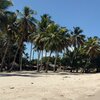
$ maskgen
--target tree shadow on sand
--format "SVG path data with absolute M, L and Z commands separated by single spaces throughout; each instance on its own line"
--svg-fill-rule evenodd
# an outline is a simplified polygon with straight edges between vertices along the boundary
M 46 76 L 53 75 L 83 75 L 83 73 L 76 73 L 62 72 L 57 72 L 55 73 L 51 71 L 47 73 L 43 72 L 29 71 L 18 71 L 16 72 L 8 72 L 0 73 L 0 77 L 8 77 L 13 76 L 26 77 L 45 77 L 46 74 Z
M 23 73 L 15 72 L 17 73 L 0 73 L 0 77 L 11 77 L 15 76 L 24 77 L 41 77 L 43 76 L 37 75 L 36 75 L 28 73 L 27 74 Z

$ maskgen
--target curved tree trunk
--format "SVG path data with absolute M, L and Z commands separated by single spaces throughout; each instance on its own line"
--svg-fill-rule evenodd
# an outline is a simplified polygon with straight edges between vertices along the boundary
M 13 62 L 11 63 L 13 63 L 9 71 L 13 71 L 12 70 L 14 66 L 15 61 L 16 63 L 16 58 L 18 54 L 19 49 L 20 49 L 23 44 L 23 36 L 22 39 L 21 39 L 17 49 L 15 54 L 14 57 Z

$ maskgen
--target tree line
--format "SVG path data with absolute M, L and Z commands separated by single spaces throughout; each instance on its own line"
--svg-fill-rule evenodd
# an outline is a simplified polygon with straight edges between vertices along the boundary
M 28 7 L 24 7 L 22 11 L 17 10 L 14 12 L 8 10 L 9 7 L 13 5 L 11 1 L 7 0 L 0 0 L 0 71 L 11 71 L 16 67 L 14 66 L 18 66 L 19 70 L 23 70 L 26 66 L 31 66 L 32 69 L 34 65 L 38 66 L 36 68 L 38 72 L 42 69 L 46 72 L 48 72 L 50 65 L 53 66 L 53 70 L 54 72 L 58 69 L 56 68 L 61 68 L 64 70 L 70 70 L 70 72 L 76 71 L 77 73 L 78 71 L 85 72 L 100 72 L 100 41 L 99 37 L 96 36 L 92 37 L 87 37 L 83 34 L 83 30 L 79 27 L 75 27 L 74 26 L 72 30 L 70 30 L 65 27 L 58 25 L 48 14 L 44 14 L 42 15 L 40 20 L 38 20 L 33 16 L 37 13 L 35 11 Z M 25 51 L 26 47 L 25 43 L 31 43 L 30 57 Z M 32 59 L 32 55 L 34 54 L 34 51 L 37 51 L 37 55 L 38 59 Z M 63 56 L 59 55 L 63 53 Z M 45 55 L 45 56 L 42 55 L 46 54 Z M 53 54 L 54 56 L 51 55 Z

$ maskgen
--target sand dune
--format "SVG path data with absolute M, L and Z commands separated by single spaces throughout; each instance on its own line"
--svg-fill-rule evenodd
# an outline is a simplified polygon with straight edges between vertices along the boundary
M 34 72 L 15 72 L 11 73 L 4 73 L 0 74 L 0 100 L 86 100 L 84 99 L 88 100 L 88 97 L 89 98 L 94 98 L 99 96 L 100 95 L 96 95 L 96 92 L 100 91 L 100 74 L 72 74 L 72 75 L 68 73 L 52 73 L 50 72 L 46 74 L 44 73 L 40 73 L 38 74 Z M 89 99 L 90 100 L 92 100 L 93 99 Z M 94 99 L 97 100 L 99 99 Z

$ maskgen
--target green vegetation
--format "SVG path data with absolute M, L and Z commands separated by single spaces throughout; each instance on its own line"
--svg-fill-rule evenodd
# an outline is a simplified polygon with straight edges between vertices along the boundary
M 23 12 L 21 12 L 18 10 L 15 12 L 9 11 L 6 9 L 12 6 L 12 2 L 7 0 L 1 0 L 0 3 L 0 71 L 24 70 L 30 70 L 37 69 L 38 73 L 41 70 L 45 70 L 47 73 L 51 66 L 53 68 L 51 68 L 54 72 L 58 69 L 68 70 L 71 72 L 100 72 L 100 39 L 97 37 L 86 37 L 82 32 L 84 31 L 79 28 L 81 27 L 74 27 L 73 30 L 69 31 L 66 27 L 63 27 L 55 23 L 48 14 L 43 14 L 40 21 L 34 18 L 35 11 L 31 9 L 28 7 L 24 7 Z M 31 47 L 30 56 L 26 53 L 25 52 L 26 47 L 25 43 L 31 43 Z M 35 51 L 39 52 L 38 53 L 38 59 L 32 59 L 32 52 L 34 52 Z M 42 55 L 46 54 L 45 55 L 45 56 Z M 50 54 L 49 55 L 49 56 L 46 55 Z M 53 54 L 54 56 L 51 55 Z M 64 55 L 62 56 L 59 55 Z

